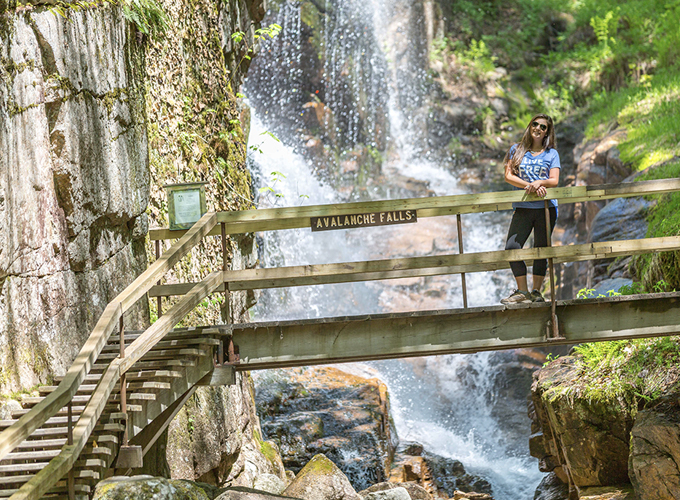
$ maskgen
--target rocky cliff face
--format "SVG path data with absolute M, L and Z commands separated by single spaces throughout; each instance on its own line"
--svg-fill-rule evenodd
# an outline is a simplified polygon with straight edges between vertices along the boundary
M 153 27 L 162 36 L 152 39 L 126 18 L 120 6 L 109 4 L 43 6 L 0 2 L 0 357 L 0 394 L 48 382 L 52 375 L 65 372 L 105 306 L 147 266 L 145 238 L 149 225 L 167 225 L 164 184 L 192 181 L 206 181 L 209 210 L 232 210 L 251 206 L 250 180 L 245 166 L 248 113 L 234 97 L 256 48 L 254 34 L 265 11 L 264 1 L 235 1 L 225 2 L 162 2 L 168 25 Z M 263 443 L 247 379 L 239 378 L 239 384 L 230 388 L 200 389 L 175 421 L 168 443 L 170 467 L 165 463 L 165 438 L 153 452 L 161 452 L 159 460 L 148 460 L 159 473 L 208 480 L 213 483 L 236 480 L 250 487 L 255 472 L 284 473 L 276 452 Z M 219 242 L 211 242 L 178 265 L 168 279 L 197 280 L 222 256 Z M 233 269 L 254 266 L 253 237 L 234 238 L 227 249 Z M 243 321 L 253 296 L 231 294 L 232 320 Z M 149 308 L 145 301 L 125 319 L 128 327 L 141 327 L 149 321 Z M 200 309 L 189 321 L 220 322 L 220 305 Z M 231 34 L 243 31 L 243 43 L 234 43 Z M 192 457 L 187 467 L 184 457 Z
M 0 346 L 0 393 L 48 382 L 53 374 L 64 374 L 107 303 L 147 266 L 143 243 L 148 224 L 145 212 L 149 197 L 149 178 L 143 80 L 144 53 L 118 6 L 106 4 L 97 8 L 66 12 L 63 17 L 46 8 L 29 6 L 3 14 L 0 30 Z M 143 305 L 127 319 L 135 327 L 144 322 Z

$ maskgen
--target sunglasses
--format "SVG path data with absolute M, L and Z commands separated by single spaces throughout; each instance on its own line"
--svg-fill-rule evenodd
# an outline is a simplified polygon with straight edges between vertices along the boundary
M 540 122 L 535 121 L 531 124 L 533 128 L 540 128 L 541 131 L 547 131 L 548 127 L 547 125 L 539 123 Z

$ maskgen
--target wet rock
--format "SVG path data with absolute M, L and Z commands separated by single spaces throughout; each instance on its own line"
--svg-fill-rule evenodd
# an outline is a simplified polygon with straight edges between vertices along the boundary
M 493 500 L 493 498 L 488 494 L 472 492 L 468 492 L 456 491 L 451 498 L 454 500 Z
M 150 500 L 154 499 L 173 500 L 209 500 L 208 496 L 201 487 L 189 481 L 161 478 L 143 475 L 130 477 L 124 476 L 115 476 L 98 483 L 94 493 L 93 500 L 127 500 L 133 498 L 137 500 Z
M 409 456 L 403 451 L 396 455 L 389 481 L 399 484 L 409 482 L 414 482 L 433 496 L 442 495 L 453 496 L 456 491 L 468 493 L 481 493 L 488 494 L 492 493 L 491 485 L 484 479 L 478 476 L 468 474 L 463 464 L 459 461 L 439 456 L 420 449 L 418 445 L 410 445 L 407 449 L 414 450 L 423 456 Z
M 284 495 L 310 500 L 361 500 L 347 478 L 333 462 L 323 455 L 315 455 L 296 476 L 292 483 L 284 490 Z
M 622 410 L 622 406 L 616 402 L 608 404 L 582 398 L 572 390 L 569 396 L 555 392 L 555 388 L 578 379 L 578 373 L 574 367 L 574 357 L 567 356 L 558 359 L 536 372 L 531 394 L 533 422 L 532 426 L 533 434 L 530 443 L 531 455 L 539 459 L 539 469 L 544 472 L 554 471 L 565 481 L 567 473 L 571 483 L 577 487 L 618 485 L 628 482 L 628 453 L 630 433 L 633 423 L 631 415 Z M 542 397 L 551 388 L 550 397 Z
M 284 499 L 303 500 L 302 498 L 285 496 L 274 494 L 264 491 L 242 487 L 235 487 L 233 488 L 227 488 L 214 500 L 269 500 Z
M 590 231 L 588 235 L 588 242 L 598 242 L 628 239 L 639 239 L 645 237 L 647 226 L 646 219 L 649 209 L 655 204 L 640 197 L 632 198 L 619 198 L 612 201 L 599 211 L 592 221 Z
M 579 490 L 579 500 L 640 500 L 635 495 L 634 491 L 630 485 L 622 485 L 624 486 L 604 487 L 595 487 L 583 488 Z M 669 499 L 674 497 L 664 497 L 662 498 Z
M 638 500 L 657 500 L 677 498 L 680 493 L 680 407 L 678 401 L 678 394 L 666 398 L 659 404 L 651 408 L 640 411 L 637 415 L 631 433 L 632 437 L 629 464 L 629 475 Z
M 407 490 L 401 487 L 398 487 L 393 489 L 387 490 L 379 491 L 368 493 L 362 498 L 365 500 L 412 500 Z
M 276 443 L 280 450 L 285 467 L 295 472 L 300 471 L 313 455 L 324 454 L 339 467 L 357 489 L 362 489 L 386 479 L 388 475 L 386 468 L 391 459 L 395 445 L 393 440 L 389 414 L 389 402 L 385 385 L 376 379 L 367 379 L 351 375 L 334 368 L 317 368 L 273 371 L 257 379 L 257 404 L 264 435 Z
M 433 496 L 425 489 L 417 484 L 412 482 L 382 482 L 384 483 L 379 483 L 359 492 L 359 495 L 365 498 L 368 493 L 378 492 L 400 488 L 406 490 L 411 500 L 433 500 Z
M 569 489 L 568 484 L 565 484 L 553 471 L 545 476 L 537 488 L 533 500 L 569 500 Z

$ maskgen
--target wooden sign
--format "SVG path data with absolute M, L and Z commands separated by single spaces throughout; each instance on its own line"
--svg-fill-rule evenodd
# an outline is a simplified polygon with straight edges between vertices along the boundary
M 417 222 L 417 215 L 416 210 L 401 210 L 399 211 L 380 212 L 314 217 L 310 218 L 312 231 L 321 231 L 364 227 L 411 223 Z

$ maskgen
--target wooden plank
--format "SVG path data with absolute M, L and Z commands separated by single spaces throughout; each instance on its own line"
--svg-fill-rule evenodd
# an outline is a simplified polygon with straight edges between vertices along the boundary
M 536 303 L 507 307 L 503 305 L 464 309 L 337 318 L 233 325 L 234 342 L 239 346 L 242 362 L 234 368 L 239 371 L 270 368 L 368 360 L 544 346 L 558 343 L 565 344 L 680 334 L 680 291 L 676 293 L 615 297 L 603 299 L 557 301 L 557 313 L 561 332 L 565 339 L 556 342 L 546 340 L 546 327 L 551 315 L 550 303 Z
M 309 227 L 311 217 L 371 212 L 406 210 L 417 210 L 418 217 L 426 217 L 502 210 L 509 209 L 512 202 L 541 200 L 534 195 L 530 195 L 520 190 L 418 198 L 290 207 L 217 213 L 217 223 L 226 223 L 227 234 L 236 234 L 240 233 L 301 227 Z M 574 186 L 548 189 L 546 199 L 557 199 L 562 204 L 671 192 L 680 190 L 680 179 L 661 179 L 641 182 L 584 186 Z M 151 240 L 178 238 L 183 232 L 160 228 L 150 230 L 149 235 Z M 217 235 L 220 231 L 216 228 L 211 234 Z
M 228 365 L 226 366 L 217 366 L 198 383 L 199 386 L 215 386 L 234 385 L 236 382 L 235 371 L 233 366 Z
M 194 393 L 198 386 L 194 385 L 178 398 L 150 423 L 146 426 L 130 440 L 130 444 L 142 446 L 142 455 L 145 455 L 158 438 L 163 432 L 185 403 Z
M 675 250 L 680 250 L 680 236 L 592 243 L 588 244 L 512 250 L 505 250 L 475 253 L 392 259 L 332 264 L 295 266 L 265 269 L 249 269 L 224 272 L 224 281 L 229 283 L 230 291 L 312 285 L 441 275 L 487 271 L 508 268 L 510 261 L 552 258 L 557 263 L 617 257 L 619 256 Z M 150 296 L 182 295 L 195 284 L 189 283 L 153 287 L 149 292 Z

